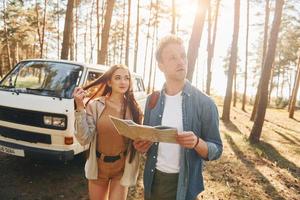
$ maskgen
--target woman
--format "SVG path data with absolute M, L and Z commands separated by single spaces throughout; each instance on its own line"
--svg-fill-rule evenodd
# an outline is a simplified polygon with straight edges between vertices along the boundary
M 137 123 L 141 123 L 142 113 L 134 97 L 132 89 L 132 82 L 130 73 L 126 66 L 122 65 L 115 65 L 93 82 L 82 88 L 76 87 L 73 94 L 76 105 L 76 110 L 75 114 L 76 120 L 76 137 L 81 145 L 89 144 L 89 152 L 85 167 L 85 173 L 88 180 L 89 195 L 91 200 L 97 199 L 98 200 L 125 200 L 127 195 L 128 186 L 135 185 L 138 171 L 138 164 L 139 156 L 136 152 L 130 140 L 118 134 L 109 118 L 109 115 L 120 118 L 127 119 L 131 119 Z M 97 85 L 97 89 L 92 95 L 85 105 L 83 101 L 86 94 L 86 90 Z

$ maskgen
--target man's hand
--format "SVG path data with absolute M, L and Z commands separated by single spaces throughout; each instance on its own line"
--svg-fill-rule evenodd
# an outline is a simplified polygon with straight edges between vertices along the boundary
M 186 148 L 193 149 L 197 143 L 198 138 L 192 131 L 189 131 L 185 132 L 178 132 L 177 136 L 176 134 L 176 139 L 177 141 L 181 146 Z
M 138 139 L 134 141 L 133 144 L 136 150 L 141 153 L 146 153 L 149 149 L 153 143 L 153 142 L 148 141 L 144 140 L 140 140 Z

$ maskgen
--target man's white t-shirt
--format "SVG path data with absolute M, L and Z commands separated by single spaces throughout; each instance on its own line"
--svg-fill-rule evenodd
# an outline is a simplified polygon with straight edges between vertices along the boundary
M 178 173 L 180 168 L 180 146 L 179 144 L 167 143 L 160 142 L 158 147 L 158 151 L 156 167 L 157 170 L 167 173 Z M 162 118 L 162 123 L 160 124 L 164 126 L 175 127 L 179 132 L 183 131 L 182 114 L 182 92 L 179 92 L 179 93 L 173 96 L 166 95 L 165 102 L 164 110 Z

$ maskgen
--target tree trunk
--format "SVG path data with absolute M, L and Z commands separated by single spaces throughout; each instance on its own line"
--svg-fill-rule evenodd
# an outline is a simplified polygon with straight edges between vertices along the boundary
M 292 96 L 294 92 L 295 87 L 297 82 L 298 65 L 298 64 L 297 62 L 295 71 L 295 75 L 294 79 L 295 78 L 292 88 L 291 95 L 289 91 L 289 99 L 288 108 L 288 112 L 290 112 L 291 107 L 291 103 L 293 96 Z M 291 71 L 290 81 L 292 82 L 292 73 Z
M 155 88 L 156 79 L 157 67 L 158 69 L 157 64 L 157 62 L 155 62 L 154 67 L 153 81 L 151 93 L 154 92 Z M 155 35 L 156 35 L 155 39 L 155 43 L 157 47 L 158 35 L 158 24 L 156 24 L 155 29 L 156 31 Z
M 284 87 L 285 81 L 285 66 L 283 66 L 282 71 L 282 76 L 281 89 L 281 97 L 283 98 L 284 95 L 283 94 Z
M 268 34 L 269 21 L 270 9 L 270 0 L 266 0 L 265 9 L 265 18 L 264 31 L 264 35 L 263 46 L 262 59 L 261 64 L 263 67 L 267 48 Z
M 100 63 L 100 27 L 99 12 L 99 0 L 96 0 L 96 15 L 97 27 L 97 31 L 96 38 L 97 36 L 96 40 L 97 38 L 97 63 Z
M 93 0 L 92 3 L 92 5 L 90 13 L 90 28 L 89 26 L 90 32 L 90 55 L 89 62 L 92 63 L 93 61 L 93 47 L 94 49 L 93 42 L 93 12 L 95 4 L 95 0 Z M 99 54 L 98 56 L 97 54 L 97 62 L 98 60 Z
M 120 47 L 120 54 L 119 63 L 123 63 L 123 52 L 124 44 L 125 28 L 125 10 L 126 0 L 124 0 L 123 11 L 123 21 L 122 25 L 121 40 L 121 44 L 119 45 Z
M 57 0 L 57 55 L 58 53 L 57 57 L 59 60 L 60 54 L 60 22 L 59 7 L 59 2 L 61 1 Z
M 189 42 L 188 53 L 187 51 L 188 64 L 187 79 L 192 82 L 195 65 L 196 60 L 198 56 L 198 52 L 202 34 L 206 13 L 208 6 L 209 0 L 198 0 L 198 5 L 197 12 L 195 16 L 194 21 L 192 32 Z
M 75 59 L 77 62 L 78 58 L 78 36 L 79 20 L 79 12 L 80 0 L 75 0 L 76 2 L 75 6 L 76 5 L 75 23 L 76 30 L 75 35 L 76 36 L 72 38 L 74 38 L 75 48 Z
M 43 54 L 42 49 L 42 39 L 41 32 L 40 28 L 41 30 L 40 25 L 39 12 L 37 0 L 36 1 L 36 7 L 35 7 L 37 22 L 37 30 L 38 38 L 40 49 L 40 56 L 38 57 L 42 58 L 42 52 Z
M 237 97 L 237 75 L 235 71 L 234 76 L 234 91 L 233 95 L 234 93 L 233 98 L 233 107 L 236 107 Z
M 157 65 L 155 62 L 154 69 L 153 80 L 151 93 L 154 92 L 155 88 L 156 79 Z
M 274 61 L 277 41 L 278 39 L 278 34 L 280 29 L 281 19 L 284 2 L 284 0 L 277 0 L 276 2 L 274 18 L 271 31 L 265 60 L 262 72 L 261 78 L 261 87 L 259 97 L 257 113 L 255 119 L 249 138 L 249 139 L 251 143 L 255 143 L 259 142 L 263 125 L 265 117 L 268 98 L 268 89 L 272 65 Z
M 133 71 L 136 72 L 137 72 L 137 58 L 138 54 L 139 38 L 139 19 L 140 13 L 139 15 L 140 0 L 138 0 L 137 5 L 137 13 L 136 28 L 135 42 L 134 55 L 134 67 Z
M 152 5 L 152 0 L 150 2 L 149 17 L 149 19 L 147 27 L 147 35 L 146 44 L 145 51 L 144 64 L 143 79 L 145 79 L 146 67 L 147 56 L 148 50 L 148 44 L 150 36 L 150 31 L 151 21 Z
M 47 9 L 47 0 L 45 0 L 44 3 L 44 9 L 43 24 L 42 33 L 41 44 L 41 48 L 40 52 L 41 50 L 40 58 L 43 58 L 44 55 L 43 54 L 44 45 L 45 37 L 46 19 Z
M 296 74 L 294 86 L 290 102 L 289 117 L 290 118 L 294 118 L 295 107 L 297 100 L 297 95 L 299 87 L 300 79 L 300 56 L 299 54 L 298 63 L 297 74 Z
M 25 59 L 28 59 L 29 55 L 29 50 L 30 52 L 31 48 L 26 48 L 25 53 Z M 27 46 L 30 47 L 30 45 Z
M 229 64 L 228 77 L 227 82 L 226 95 L 224 101 L 223 111 L 222 115 L 222 119 L 225 123 L 230 121 L 230 106 L 232 98 L 232 87 L 234 75 L 236 70 L 237 60 L 238 43 L 239 29 L 240 6 L 240 0 L 235 0 L 235 7 L 234 20 L 234 24 L 233 37 L 231 47 L 231 54 Z
M 208 42 L 209 46 L 207 51 L 208 51 L 207 67 L 207 71 L 206 88 L 206 92 L 209 96 L 210 95 L 210 91 L 212 76 L 211 68 L 212 62 L 214 55 L 214 51 L 216 36 L 217 30 L 218 18 L 219 12 L 220 0 L 217 0 L 217 2 L 215 10 L 215 17 L 214 22 L 213 37 L 212 42 Z M 210 20 L 207 21 L 210 23 Z
M 128 0 L 128 15 L 127 24 L 126 39 L 126 50 L 125 59 L 125 63 L 129 68 L 129 48 L 130 42 L 129 37 L 130 39 L 129 35 L 130 37 L 130 24 L 131 8 L 131 0 Z
M 126 65 L 129 66 L 129 48 L 130 40 L 129 42 L 130 30 L 130 22 L 131 6 L 131 0 L 128 0 L 128 13 L 127 24 L 126 39 L 126 47 L 125 62 Z
M 118 53 L 119 58 L 118 63 L 122 63 L 122 59 L 123 53 L 122 54 L 123 50 L 123 48 L 124 38 L 123 40 L 124 34 L 124 25 L 123 28 L 120 38 L 118 35 L 118 49 L 119 55 Z
M 279 97 L 279 89 L 280 75 L 280 66 L 278 66 L 277 82 L 276 87 L 276 99 L 280 98 Z
M 72 30 L 73 14 L 74 0 L 68 0 L 66 13 L 65 20 L 64 31 L 63 36 L 63 40 L 61 52 L 61 59 L 68 59 L 69 55 L 70 46 L 72 34 Z
M 13 48 L 11 53 L 12 61 L 12 63 L 13 67 L 16 63 L 16 47 L 14 44 L 14 48 L 12 45 Z
M 48 57 L 48 48 L 49 50 L 48 46 L 49 48 L 49 43 L 45 43 L 46 46 L 44 47 L 45 49 L 44 53 L 45 51 L 43 58 L 47 59 Z M 46 39 L 47 39 L 47 38 L 46 37 Z
M 172 0 L 172 25 L 171 32 L 172 34 L 176 34 L 176 0 Z
M 211 54 L 211 30 L 212 26 L 211 17 L 211 9 L 212 5 L 210 0 L 208 3 L 207 20 L 208 26 L 208 30 L 207 37 L 208 35 L 207 42 L 207 57 L 208 55 L 207 62 L 207 76 L 206 87 L 206 91 L 207 95 L 210 95 L 210 91 L 211 73 L 211 61 L 212 63 Z
M 98 64 L 105 64 L 106 60 L 108 46 L 109 34 L 111 22 L 113 10 L 115 2 L 115 0 L 107 0 L 107 4 L 105 16 L 105 20 L 104 25 L 101 36 L 101 46 L 100 55 L 100 59 Z
M 70 60 L 74 60 L 74 45 L 75 41 L 73 40 L 75 40 L 74 33 L 74 25 L 73 16 L 72 18 L 71 25 L 70 40 L 70 45 L 69 43 L 70 47 L 69 46 L 70 54 Z M 73 0 L 75 1 L 77 0 Z
M 288 86 L 289 90 L 288 88 L 289 92 L 289 97 L 291 97 L 292 89 L 292 78 L 293 80 L 292 73 L 292 69 L 289 69 L 288 72 Z
M 35 54 L 36 45 L 34 43 L 32 46 L 32 57 L 36 57 Z
M 16 63 L 18 63 L 20 59 L 19 52 L 19 42 L 16 42 L 15 56 Z
M 148 95 L 151 91 L 151 83 L 152 73 L 153 65 L 154 55 L 153 57 L 154 53 L 154 47 L 155 41 L 154 43 L 155 34 L 155 32 L 157 36 L 157 31 L 156 31 L 158 26 L 157 22 L 158 12 L 158 0 L 156 2 L 155 22 L 155 24 L 153 28 L 152 43 L 151 54 L 150 69 L 149 78 L 147 91 Z
M 245 107 L 246 103 L 247 93 L 247 84 L 248 68 L 248 48 L 249 32 L 249 0 L 247 0 L 247 12 L 246 16 L 247 14 L 246 21 L 247 21 L 246 24 L 246 45 L 245 60 L 245 64 L 244 81 L 244 89 L 242 103 L 242 110 L 245 111 L 246 111 Z
M 274 64 L 273 62 L 271 73 L 271 77 L 270 75 L 271 79 L 270 82 L 270 86 L 268 98 L 268 105 L 270 105 L 271 101 L 271 97 L 272 91 L 274 87 L 273 83 L 274 73 Z
M 84 40 L 84 61 L 87 62 L 87 40 L 88 26 L 88 12 L 86 15 L 85 25 Z
M 103 27 L 103 20 L 104 16 L 103 18 L 104 6 L 105 6 L 104 3 L 106 2 L 102 1 L 101 12 L 102 13 L 100 16 L 99 2 L 99 0 L 96 0 L 96 10 L 97 26 L 97 33 L 96 37 L 97 43 L 97 63 L 100 63 L 100 40 L 101 42 L 100 35 L 101 35 L 100 32 L 100 28 Z M 92 28 L 93 30 L 92 23 L 92 16 L 93 10 L 92 8 L 91 15 L 91 38 L 92 36 Z M 100 22 L 100 18 L 101 16 L 101 25 Z M 92 43 L 92 38 L 91 40 L 91 45 Z
M 42 28 L 40 24 L 39 13 L 38 4 L 36 0 L 36 7 L 35 11 L 36 9 L 37 25 L 37 31 L 39 39 L 40 51 L 40 56 L 38 57 L 43 58 L 44 44 L 44 37 L 45 33 L 46 19 L 47 4 L 47 0 L 44 0 L 44 11 L 43 20 L 43 24 Z
M 153 33 L 153 37 L 152 35 L 153 40 L 152 44 L 151 55 L 150 68 L 149 77 L 147 90 L 147 94 L 149 94 L 151 90 L 151 83 L 152 75 L 153 65 L 152 67 L 153 63 L 154 47 L 154 42 L 155 44 L 154 40 L 155 34 L 155 28 L 154 26 Z
M 6 10 L 6 0 L 3 0 L 4 10 L 3 21 L 4 19 L 3 23 L 4 21 L 4 27 L 5 41 L 7 53 L 8 61 L 9 65 L 9 69 L 13 69 L 11 68 L 13 67 L 10 48 L 9 39 L 7 27 L 6 16 L 7 15 Z
M 113 63 L 116 63 L 117 57 L 117 36 L 115 35 L 112 36 L 113 44 Z
M 157 65 L 157 61 L 156 63 L 155 61 L 154 68 L 153 80 L 151 93 L 154 92 L 155 88 L 156 79 L 157 67 L 158 69 Z M 154 29 L 155 27 L 155 41 L 152 43 L 155 43 L 155 46 L 157 46 L 158 38 L 158 20 L 157 22 L 158 16 L 158 12 L 156 15 L 156 19 L 155 19 L 157 23 L 156 22 Z M 152 59 L 154 59 L 153 57 Z M 158 4 L 158 1 L 157 2 Z
M 263 70 L 264 63 L 267 46 L 268 36 L 268 27 L 269 23 L 270 7 L 270 0 L 266 0 L 265 9 L 265 16 L 264 33 L 263 48 L 261 64 L 261 70 Z M 254 120 L 257 110 L 258 103 L 261 84 L 260 82 L 259 82 L 256 93 L 255 97 L 255 101 L 253 107 L 253 108 L 250 119 L 251 121 L 255 121 Z
M 259 92 L 261 85 L 260 87 L 261 83 L 261 79 L 260 78 L 257 88 L 257 92 L 255 96 L 255 100 L 253 106 L 252 112 L 251 114 L 250 121 L 254 121 L 254 119 L 256 115 L 257 110 L 257 106 L 259 98 Z
M 0 71 L 0 79 L 4 78 L 3 77 L 4 61 L 4 55 L 1 56 L 1 60 L 0 64 L 1 62 Z

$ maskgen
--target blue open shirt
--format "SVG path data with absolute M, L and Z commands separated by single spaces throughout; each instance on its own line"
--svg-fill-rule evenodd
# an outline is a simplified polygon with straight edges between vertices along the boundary
M 214 102 L 206 95 L 193 86 L 187 81 L 186 82 L 182 92 L 182 109 L 183 131 L 192 131 L 206 142 L 208 146 L 208 160 L 216 160 L 222 155 L 223 147 L 219 131 L 219 118 L 217 108 Z M 203 158 L 199 156 L 197 152 L 193 149 L 189 149 L 181 148 L 180 155 L 180 169 L 177 190 L 177 200 L 191 200 L 196 198 L 198 194 L 204 190 L 204 186 L 202 172 Z M 158 148 L 158 143 L 154 143 L 148 151 L 147 156 L 144 173 L 144 189 L 145 197 L 149 198 L 151 194 L 151 190 L 154 172 L 156 167 Z M 163 115 L 165 99 L 164 87 L 160 92 L 160 96 L 155 107 L 152 109 L 148 109 L 149 97 L 147 99 L 145 111 L 144 124 L 147 125 L 154 126 L 161 125 L 162 115 Z

